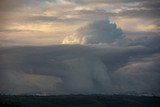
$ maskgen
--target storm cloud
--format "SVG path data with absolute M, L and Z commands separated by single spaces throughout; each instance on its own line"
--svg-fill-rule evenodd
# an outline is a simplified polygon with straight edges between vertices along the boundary
M 17 94 L 81 94 L 115 94 L 119 93 L 128 94 L 139 94 L 158 95 L 160 94 L 159 79 L 160 75 L 159 70 L 159 60 L 160 62 L 159 52 L 153 49 L 142 46 L 133 46 L 123 47 L 113 46 L 109 46 L 102 44 L 104 45 L 63 45 L 40 47 L 28 47 L 6 48 L 0 50 L 2 60 L 0 64 L 1 66 L 1 89 L 0 87 L 2 93 Z
M 109 43 L 109 44 L 114 42 L 119 39 L 123 39 L 124 37 L 124 35 L 121 29 L 119 28 L 117 28 L 116 24 L 112 23 L 108 20 L 97 20 L 99 21 L 94 21 L 88 24 L 83 27 L 79 28 L 75 33 L 69 36 L 68 36 L 63 40 L 63 44 L 92 44 L 105 43 Z

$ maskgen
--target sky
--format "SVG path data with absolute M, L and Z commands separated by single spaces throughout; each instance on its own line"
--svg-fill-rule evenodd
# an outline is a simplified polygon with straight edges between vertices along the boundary
M 160 13 L 160 0 L 0 0 L 0 94 L 36 94 L 40 95 L 65 94 L 118 94 L 149 95 L 160 96 Z
M 133 39 L 146 35 L 155 35 L 159 34 L 160 27 L 160 23 L 159 7 L 160 3 L 159 0 L 0 0 L 0 17 L 1 15 L 0 22 L 0 36 L 1 46 L 34 45 L 45 45 L 62 44 L 65 37 L 71 35 L 79 28 L 83 26 L 87 23 L 91 21 L 97 20 L 108 19 L 112 22 L 117 24 L 117 26 L 123 30 L 126 36 Z

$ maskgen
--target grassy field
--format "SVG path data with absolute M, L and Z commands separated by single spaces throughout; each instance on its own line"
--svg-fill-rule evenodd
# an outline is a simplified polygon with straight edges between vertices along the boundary
M 68 95 L 50 96 L 17 96 L 1 95 L 0 98 L 0 107 L 160 107 L 160 97 L 151 97 L 141 96 L 117 95 L 110 95 L 112 96 L 106 95 Z

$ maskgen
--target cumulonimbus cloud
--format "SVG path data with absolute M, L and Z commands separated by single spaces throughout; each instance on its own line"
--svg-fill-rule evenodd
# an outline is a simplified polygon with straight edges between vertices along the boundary
M 94 44 L 105 43 L 110 44 L 120 39 L 123 39 L 125 37 L 122 30 L 119 28 L 116 27 L 118 26 L 114 23 L 111 23 L 110 21 L 106 19 L 107 20 L 100 20 L 91 22 L 84 26 L 80 28 L 73 34 L 69 36 L 65 37 L 64 41 L 63 39 L 63 44 Z

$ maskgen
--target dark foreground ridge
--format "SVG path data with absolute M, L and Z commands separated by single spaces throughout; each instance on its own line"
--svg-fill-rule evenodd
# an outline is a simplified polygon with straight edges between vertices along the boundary
M 140 96 L 122 95 L 67 95 L 49 96 L 35 96 L 31 95 L 23 96 L 24 95 L 18 96 L 4 95 L 0 95 L 0 107 L 160 107 L 160 97 L 154 97 Z

